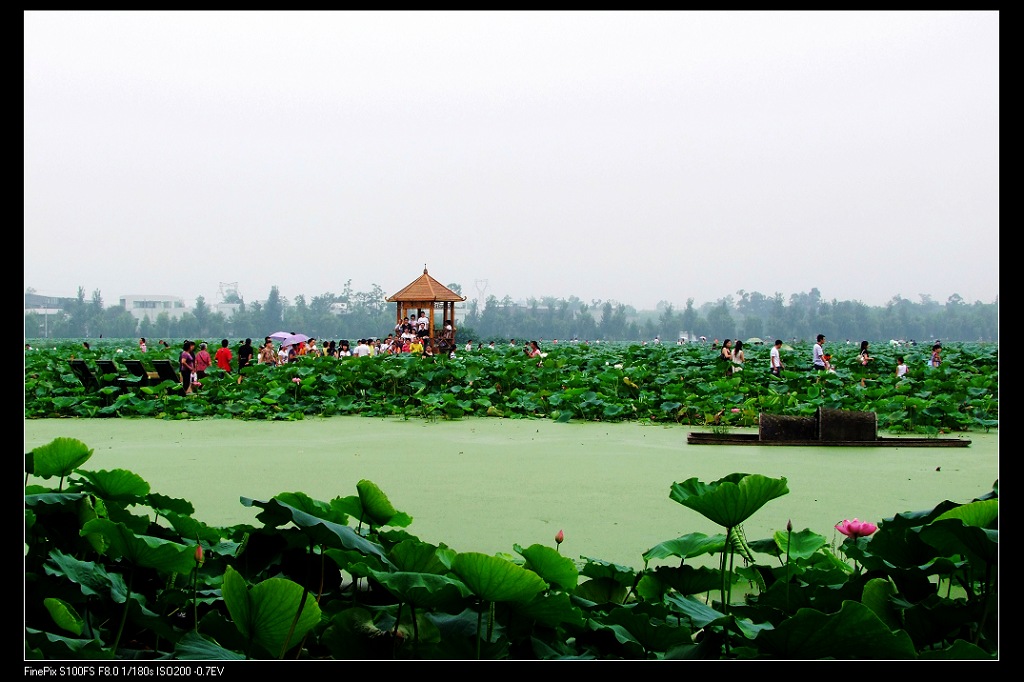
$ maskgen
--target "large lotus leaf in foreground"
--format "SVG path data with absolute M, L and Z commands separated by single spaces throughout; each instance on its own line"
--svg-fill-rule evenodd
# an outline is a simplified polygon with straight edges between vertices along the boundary
M 775 479 L 756 474 L 734 473 L 709 484 L 702 483 L 696 478 L 671 484 L 670 498 L 700 513 L 710 520 L 727 528 L 732 528 L 741 524 L 768 502 L 789 492 L 786 478 Z
M 26 471 L 44 479 L 55 476 L 66 477 L 92 457 L 94 451 L 81 441 L 73 438 L 59 437 L 47 444 L 36 448 L 31 452 L 26 465 Z
M 271 578 L 250 587 L 233 567 L 228 566 L 225 571 L 222 593 L 225 604 L 240 633 L 247 639 L 258 644 L 272 655 L 280 657 L 289 649 L 301 641 L 308 631 L 319 623 L 321 612 L 314 596 L 305 594 L 301 585 L 283 578 Z
M 459 553 L 453 562 L 452 570 L 474 594 L 485 601 L 498 602 L 527 602 L 536 595 L 548 588 L 548 584 L 537 574 L 502 558 L 474 552 Z

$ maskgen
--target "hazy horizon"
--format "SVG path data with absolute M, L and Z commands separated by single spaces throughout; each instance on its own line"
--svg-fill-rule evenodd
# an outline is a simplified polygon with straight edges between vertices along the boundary
M 108 306 L 126 294 L 161 294 L 216 302 L 221 283 L 235 283 L 245 301 L 263 300 L 274 285 L 288 299 L 374 288 L 393 294 L 427 269 L 442 284 L 459 283 L 466 297 L 611 299 L 647 311 L 660 301 L 709 303 L 742 291 L 790 295 L 817 288 L 823 298 L 883 305 L 893 298 L 995 302 L 999 292 L 999 12 L 995 11 L 394 11 L 25 11 L 24 17 L 24 284 L 43 295 L 70 296 L 99 290 Z
M 183 299 L 189 309 L 194 307 L 196 299 L 188 299 L 175 292 L 131 291 L 124 291 L 117 296 L 111 297 L 101 291 L 104 307 L 116 306 L 121 296 L 175 296 Z M 583 297 L 576 293 L 567 294 L 547 294 L 543 296 L 512 297 L 514 302 L 526 302 L 533 298 L 539 301 L 549 296 L 557 300 L 567 300 L 575 296 L 588 305 L 595 299 Z M 678 311 L 685 307 L 686 300 L 676 302 L 662 299 L 650 307 L 638 307 L 627 301 L 606 299 L 615 303 L 621 303 L 634 307 L 638 312 L 656 310 L 662 300 L 672 304 L 674 309 Z M 297 296 L 304 295 L 307 305 L 316 297 L 328 292 L 313 294 L 306 292 L 297 292 L 291 296 L 279 290 L 279 295 L 293 305 Z M 957 291 L 943 297 L 936 297 L 924 293 L 912 296 L 900 296 L 914 303 L 922 303 L 922 296 L 930 296 L 932 301 L 943 304 Z M 731 292 L 712 300 L 701 301 L 694 299 L 694 307 L 699 308 L 705 305 L 712 304 L 731 296 L 734 303 L 740 299 L 736 292 Z M 252 297 L 242 295 L 244 302 L 248 305 L 254 302 L 266 302 L 270 292 L 269 288 L 264 294 Z M 468 291 L 462 284 L 462 295 L 466 296 L 466 306 L 479 299 L 475 291 Z M 804 290 L 796 292 L 782 292 L 784 301 L 788 305 L 792 294 L 809 294 L 814 287 L 810 287 Z M 77 290 L 71 295 L 49 293 L 36 290 L 35 294 L 65 298 L 77 298 Z M 998 295 L 991 300 L 970 300 L 962 297 L 965 304 L 979 302 L 983 304 L 995 304 Z M 819 290 L 822 301 L 858 301 L 855 299 L 844 299 L 826 296 Z M 213 298 L 203 296 L 205 303 L 210 306 L 222 301 L 216 293 Z M 759 293 L 771 299 L 777 292 L 770 292 L 747 290 L 746 294 Z M 884 307 L 896 294 L 882 303 L 876 304 L 859 301 L 870 307 Z M 488 290 L 483 300 L 493 295 L 500 301 L 506 296 Z M 371 290 L 373 286 L 360 290 L 353 285 L 353 293 L 365 292 Z M 90 301 L 93 292 L 86 287 L 86 301 Z M 394 290 L 397 291 L 405 286 L 407 282 Z M 389 290 L 387 296 L 395 292 Z M 607 300 L 601 299 L 601 305 Z M 446 285 L 451 282 L 441 282 Z M 336 296 L 341 291 L 335 291 Z

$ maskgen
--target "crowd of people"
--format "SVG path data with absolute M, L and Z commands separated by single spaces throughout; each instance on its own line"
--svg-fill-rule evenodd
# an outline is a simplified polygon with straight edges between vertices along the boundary
M 718 360 L 727 377 L 742 371 L 746 361 L 743 342 L 739 340 L 726 339 L 720 344 L 716 338 L 711 345 L 713 349 L 719 349 Z M 825 350 L 826 338 L 824 334 L 818 334 L 812 347 L 810 369 L 815 372 L 836 373 L 833 355 Z M 873 370 L 875 358 L 871 355 L 869 341 L 861 341 L 852 374 L 859 380 L 862 387 L 866 387 L 866 382 L 875 374 Z M 784 343 L 781 339 L 776 339 L 770 350 L 768 360 L 770 373 L 778 377 L 786 367 L 781 354 Z M 936 342 L 927 361 L 927 366 L 932 368 L 940 366 L 942 361 L 941 356 L 942 347 L 940 342 Z M 908 369 L 903 356 L 898 356 L 894 372 L 896 379 L 907 375 Z
M 255 364 L 280 366 L 305 356 L 338 358 L 409 354 L 428 358 L 442 355 L 456 357 L 453 325 L 446 320 L 439 338 L 432 338 L 427 328 L 428 322 L 422 313 L 415 319 L 408 317 L 396 324 L 395 331 L 384 338 L 362 338 L 352 347 L 347 339 L 326 341 L 321 348 L 314 337 L 290 343 L 282 342 L 275 348 L 274 339 L 267 335 L 257 351 L 251 341 L 248 337 L 238 348 L 237 370 Z M 224 339 L 212 358 L 205 343 L 200 343 L 197 351 L 195 342 L 186 340 L 179 355 L 179 367 L 184 395 L 200 388 L 209 368 L 215 365 L 220 370 L 230 374 L 234 357 L 228 339 Z M 744 343 L 739 340 L 724 339 L 718 357 L 727 377 L 743 371 L 746 361 Z M 825 350 L 826 335 L 818 334 L 812 347 L 810 370 L 817 372 L 836 373 L 832 355 Z M 871 355 L 868 341 L 862 341 L 857 356 L 854 374 L 862 386 L 866 386 L 875 358 Z M 786 367 L 782 357 L 783 340 L 776 339 L 769 353 L 769 372 L 778 378 Z M 541 363 L 546 356 L 537 340 L 523 344 L 524 355 L 529 358 L 538 358 Z M 929 367 L 940 367 L 942 346 L 936 341 L 927 362 Z M 908 371 L 903 356 L 898 356 L 895 371 L 896 378 L 904 377 Z M 495 349 L 493 340 L 486 345 L 482 342 L 476 342 L 475 350 Z M 474 349 L 473 340 L 469 338 L 463 347 L 467 353 Z M 144 353 L 147 348 L 146 338 L 140 338 L 139 347 Z M 515 338 L 509 340 L 509 347 L 517 347 Z M 719 347 L 716 338 L 711 348 Z M 167 348 L 167 343 L 161 340 L 160 345 Z M 237 381 L 242 382 L 240 371 Z

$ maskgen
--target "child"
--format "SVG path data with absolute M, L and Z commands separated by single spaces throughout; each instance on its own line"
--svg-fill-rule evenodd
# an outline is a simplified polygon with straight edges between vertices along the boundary
M 941 362 L 940 354 L 942 349 L 941 344 L 937 343 L 933 346 L 931 356 L 929 362 L 929 366 L 934 368 L 939 366 Z
M 898 356 L 897 360 L 896 377 L 897 379 L 901 378 L 906 375 L 908 369 L 903 356 Z
M 831 354 L 825 354 L 822 356 L 824 363 L 827 372 L 836 373 L 831 363 L 832 358 Z

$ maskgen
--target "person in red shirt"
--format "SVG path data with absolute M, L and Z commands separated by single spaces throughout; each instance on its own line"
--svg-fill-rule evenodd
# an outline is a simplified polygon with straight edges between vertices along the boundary
M 231 362 L 233 354 L 228 345 L 229 344 L 228 339 L 223 339 L 221 342 L 221 347 L 215 352 L 215 360 L 217 367 L 225 372 L 231 373 Z

